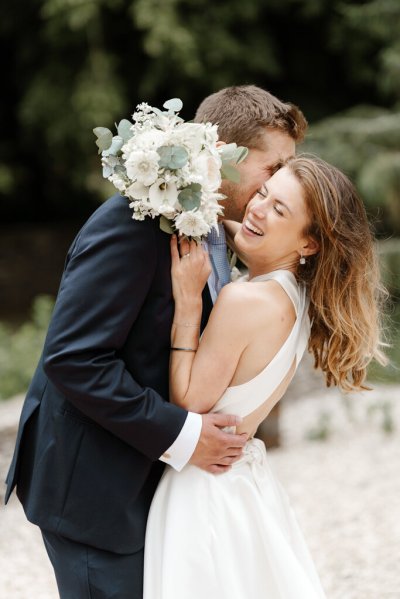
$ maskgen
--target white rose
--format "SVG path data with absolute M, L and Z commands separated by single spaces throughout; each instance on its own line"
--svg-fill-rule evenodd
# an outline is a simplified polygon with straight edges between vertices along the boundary
M 221 184 L 221 175 L 220 171 L 222 163 L 219 156 L 210 156 L 207 152 L 202 152 L 197 156 L 193 162 L 193 166 L 195 170 L 202 178 L 202 185 L 205 190 L 210 191 L 217 191 Z
M 204 125 L 195 123 L 183 123 L 177 127 L 171 132 L 171 136 L 175 144 L 185 146 L 191 154 L 196 154 L 200 152 L 204 143 Z
M 153 184 L 156 180 L 158 175 L 159 165 L 158 163 L 160 158 L 158 153 L 155 151 L 143 151 L 139 150 L 131 152 L 126 162 L 126 168 L 128 177 L 133 180 L 148 186 Z

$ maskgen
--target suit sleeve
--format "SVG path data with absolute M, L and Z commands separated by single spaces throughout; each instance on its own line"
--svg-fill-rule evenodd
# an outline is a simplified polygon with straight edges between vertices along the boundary
M 151 459 L 156 460 L 177 438 L 186 420 L 187 412 L 167 402 L 154 389 L 141 387 L 129 373 L 119 353 L 149 292 L 157 264 L 157 246 L 155 240 L 155 223 L 150 220 L 139 222 L 131 220 L 129 211 L 117 206 L 115 211 L 105 210 L 97 217 L 90 219 L 83 229 L 67 261 L 44 349 L 44 370 L 55 387 L 81 412 L 107 430 Z

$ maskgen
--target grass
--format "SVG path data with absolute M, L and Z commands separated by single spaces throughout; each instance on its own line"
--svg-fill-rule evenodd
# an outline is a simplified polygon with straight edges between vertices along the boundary
M 6 399 L 18 393 L 26 392 L 39 359 L 54 303 L 54 299 L 48 296 L 38 296 L 35 300 L 33 305 L 31 319 L 16 329 L 0 322 L 0 399 Z

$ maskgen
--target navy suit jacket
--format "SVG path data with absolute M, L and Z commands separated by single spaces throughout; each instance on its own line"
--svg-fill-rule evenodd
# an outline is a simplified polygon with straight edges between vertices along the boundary
M 170 333 L 173 311 L 170 271 L 170 237 L 159 229 L 159 220 L 132 221 L 127 199 L 116 195 L 103 204 L 89 219 L 78 234 L 68 253 L 59 291 L 41 359 L 27 394 L 21 416 L 14 455 L 7 478 L 6 503 L 15 486 L 29 520 L 44 529 L 86 544 L 118 553 L 131 553 L 143 547 L 148 509 L 164 466 L 158 459 L 178 436 L 187 416 L 186 411 L 168 402 L 168 376 Z

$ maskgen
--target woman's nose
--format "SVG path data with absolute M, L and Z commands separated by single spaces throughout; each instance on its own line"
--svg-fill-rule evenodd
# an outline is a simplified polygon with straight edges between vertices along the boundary
M 266 206 L 266 199 L 261 199 L 263 200 L 259 200 L 252 205 L 250 209 L 250 212 L 255 216 L 260 219 L 264 219 L 265 218 Z

